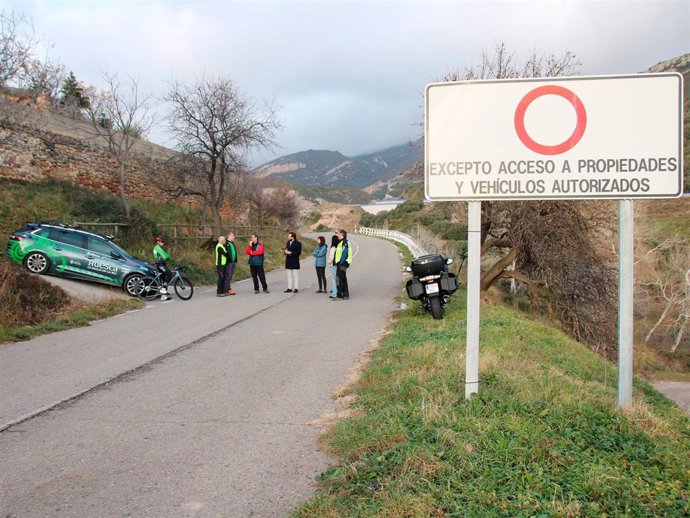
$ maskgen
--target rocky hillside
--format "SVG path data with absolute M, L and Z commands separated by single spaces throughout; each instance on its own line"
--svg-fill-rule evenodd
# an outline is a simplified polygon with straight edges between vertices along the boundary
M 686 192 L 690 192 L 690 90 L 690 53 L 675 58 L 658 63 L 649 69 L 648 72 L 656 73 L 663 72 L 679 72 L 683 77 L 685 106 L 684 129 L 684 188 Z
M 678 57 L 661 62 L 655 65 L 647 71 L 651 73 L 672 72 L 677 72 L 683 75 L 684 89 L 684 97 L 686 101 L 690 100 L 690 53 Z
M 315 186 L 331 186 L 355 188 L 361 189 L 396 176 L 423 158 L 423 152 L 420 147 L 404 144 L 378 152 L 354 157 L 347 157 L 336 151 L 322 150 L 310 150 L 284 156 L 256 168 L 251 174 L 259 178 L 278 177 L 296 184 Z

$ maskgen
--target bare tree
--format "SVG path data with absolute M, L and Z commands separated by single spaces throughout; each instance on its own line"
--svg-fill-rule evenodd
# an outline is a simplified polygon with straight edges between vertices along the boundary
M 95 137 L 104 141 L 111 155 L 115 158 L 118 167 L 119 185 L 119 190 L 126 218 L 130 217 L 131 207 L 126 191 L 126 168 L 129 155 L 136 142 L 145 136 L 155 122 L 155 118 L 151 111 L 153 104 L 151 96 L 142 96 L 139 91 L 138 81 L 134 78 L 130 77 L 124 86 L 116 76 L 103 73 L 108 89 L 91 96 L 86 112 L 91 123 L 91 132 Z
M 502 279 L 515 280 L 527 289 L 533 304 L 543 307 L 552 317 L 559 320 L 566 331 L 604 356 L 611 358 L 615 356 L 615 272 L 598 252 L 592 238 L 599 232 L 609 231 L 609 222 L 588 203 L 563 201 L 534 201 L 530 202 L 482 202 L 482 259 L 489 264 L 482 275 L 481 286 L 485 291 Z M 559 56 L 552 54 L 540 54 L 534 49 L 523 59 L 518 59 L 505 43 L 497 43 L 492 52 L 482 51 L 478 65 L 450 71 L 438 81 L 505 79 L 532 77 L 553 77 L 575 74 L 581 65 L 574 53 L 566 52 Z
M 5 130 L 0 136 L 0 140 L 8 140 L 12 137 L 14 125 L 21 123 L 25 111 L 14 101 L 6 97 L 8 87 L 12 84 L 17 85 L 21 79 L 30 62 L 32 55 L 37 44 L 31 22 L 25 17 L 12 12 L 8 14 L 3 11 L 0 14 L 0 130 Z
M 35 101 L 42 98 L 46 99 L 52 109 L 57 109 L 59 102 L 59 95 L 61 86 L 66 76 L 66 71 L 65 66 L 58 61 L 53 60 L 47 53 L 43 60 L 35 59 L 31 59 L 27 66 L 22 83 L 23 87 L 29 91 Z
M 269 215 L 275 218 L 276 222 L 281 224 L 292 225 L 295 221 L 299 211 L 297 199 L 294 191 L 285 183 L 281 183 L 276 188 L 272 190 L 268 196 L 268 202 L 267 206 Z
M 655 302 L 655 307 L 660 308 L 660 313 L 647 332 L 644 342 L 649 344 L 655 335 L 664 334 L 673 336 L 673 343 L 668 352 L 675 352 L 687 332 L 690 319 L 690 243 L 687 239 L 676 237 L 666 239 L 646 253 L 637 263 L 645 264 L 650 272 L 649 279 L 638 283 L 638 287 L 642 290 L 648 299 Z
M 534 48 L 522 62 L 517 60 L 514 53 L 509 50 L 505 41 L 496 44 L 492 53 L 482 49 L 479 65 L 466 67 L 462 70 L 458 69 L 449 71 L 440 81 L 480 80 L 489 79 L 509 79 L 535 77 L 552 77 L 574 75 L 581 65 L 576 55 L 569 51 L 559 56 L 552 54 L 540 54 Z
M 175 82 L 171 84 L 166 100 L 173 106 L 167 117 L 170 131 L 176 138 L 181 157 L 176 159 L 177 183 L 169 191 L 178 196 L 195 196 L 203 200 L 213 213 L 213 234 L 218 235 L 221 230 L 221 212 L 227 199 L 229 180 L 232 174 L 239 174 L 243 169 L 243 157 L 250 148 L 271 146 L 274 142 L 275 134 L 279 127 L 274 109 L 267 107 L 260 115 L 244 98 L 231 80 L 222 78 L 208 80 L 203 78 L 192 85 L 186 85 Z
M 37 43 L 31 23 L 26 17 L 14 13 L 6 14 L 3 10 L 0 14 L 0 88 L 6 87 L 8 83 L 16 79 L 30 62 L 34 49 Z
M 258 182 L 254 181 L 249 181 L 247 187 L 247 199 L 250 205 L 250 212 L 249 217 L 251 225 L 252 216 L 258 226 L 262 225 L 268 222 L 270 215 L 270 196 Z

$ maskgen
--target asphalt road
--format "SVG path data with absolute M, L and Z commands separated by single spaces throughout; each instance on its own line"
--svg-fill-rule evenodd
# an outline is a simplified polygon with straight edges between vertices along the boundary
M 50 275 L 46 275 L 41 277 L 48 282 L 63 289 L 69 296 L 83 302 L 90 303 L 99 303 L 114 299 L 128 299 L 129 297 L 121 288 L 85 281 L 69 279 Z
M 690 383 L 686 382 L 663 381 L 653 382 L 653 386 L 668 398 L 676 402 L 678 406 L 686 412 L 690 417 Z
M 399 255 L 391 243 L 353 235 L 357 255 L 349 273 L 351 300 L 331 302 L 326 294 L 315 294 L 313 262 L 304 260 L 299 294 L 284 294 L 286 275 L 283 270 L 268 274 L 270 294 L 254 295 L 251 281 L 234 284 L 237 296 L 216 299 L 214 290 L 198 291 L 190 302 L 150 303 L 147 308 L 95 323 L 90 327 L 56 333 L 27 342 L 0 346 L 0 457 L 0 517 L 170 517 L 185 516 L 252 517 L 285 516 L 314 491 L 314 479 L 332 460 L 316 448 L 319 430 L 311 423 L 335 408 L 331 395 L 383 329 L 401 287 Z

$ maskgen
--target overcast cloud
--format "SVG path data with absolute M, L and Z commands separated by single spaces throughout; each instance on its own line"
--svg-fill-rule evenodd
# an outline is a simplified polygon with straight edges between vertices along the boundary
M 32 18 L 37 35 L 54 45 L 51 53 L 84 83 L 102 86 L 101 71 L 139 77 L 144 89 L 162 97 L 171 78 L 190 83 L 203 75 L 230 77 L 259 108 L 265 100 L 276 105 L 283 125 L 277 149 L 252 153 L 250 160 L 255 166 L 274 157 L 307 149 L 334 149 L 351 156 L 402 143 L 420 136 L 424 86 L 449 70 L 476 64 L 482 49 L 490 50 L 502 40 L 520 57 L 532 50 L 561 54 L 568 50 L 579 56 L 582 74 L 615 74 L 640 72 L 663 60 L 690 52 L 690 4 L 689 0 L 605 1 L 572 0 L 518 1 L 314 1 L 110 0 L 1 0 L 0 8 Z M 154 141 L 171 146 L 162 123 L 151 136 Z

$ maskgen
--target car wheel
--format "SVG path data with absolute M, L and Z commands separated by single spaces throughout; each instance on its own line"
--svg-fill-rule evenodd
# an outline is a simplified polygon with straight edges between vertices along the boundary
M 129 295 L 133 297 L 138 297 L 140 294 L 144 286 L 144 276 L 139 274 L 132 274 L 125 278 L 123 285 L 123 290 Z
M 43 253 L 37 252 L 30 252 L 27 256 L 24 261 L 24 265 L 26 269 L 33 273 L 40 274 L 44 274 L 48 271 L 49 267 L 49 262 L 47 258 Z

